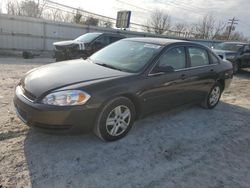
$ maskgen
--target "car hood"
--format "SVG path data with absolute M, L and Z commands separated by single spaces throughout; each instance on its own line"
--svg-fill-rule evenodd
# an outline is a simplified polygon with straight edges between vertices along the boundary
M 79 47 L 80 50 L 84 50 L 86 45 L 87 45 L 86 43 L 79 41 L 74 40 L 71 40 L 67 41 L 62 41 L 53 43 L 53 44 L 56 48 L 57 50 L 69 48 L 72 48 L 76 46 L 80 46 Z
M 67 86 L 79 83 L 82 83 L 90 81 L 94 81 L 111 78 L 121 77 L 131 75 L 131 73 L 124 72 L 104 67 L 93 63 L 89 61 L 84 60 L 75 60 L 67 61 L 56 63 L 49 64 L 32 70 L 27 73 L 25 77 L 21 80 L 21 84 L 24 90 L 38 98 L 45 93 L 57 89 Z

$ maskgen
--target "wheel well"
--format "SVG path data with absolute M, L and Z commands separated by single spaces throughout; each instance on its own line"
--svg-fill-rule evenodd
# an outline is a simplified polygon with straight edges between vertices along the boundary
M 137 120 L 140 116 L 142 111 L 141 106 L 141 105 L 138 98 L 131 94 L 125 94 L 121 96 L 128 98 L 133 104 L 134 104 L 136 113 L 136 118 Z
M 225 80 L 224 79 L 220 79 L 219 81 L 218 79 L 218 83 L 220 83 L 222 87 L 222 90 L 224 90 L 225 86 Z

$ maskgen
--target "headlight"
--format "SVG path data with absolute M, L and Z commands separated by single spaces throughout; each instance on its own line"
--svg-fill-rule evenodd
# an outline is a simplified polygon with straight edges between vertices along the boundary
M 60 106 L 67 106 L 80 105 L 84 104 L 89 100 L 90 96 L 90 95 L 85 92 L 78 90 L 64 90 L 66 91 L 61 91 L 48 94 L 42 101 L 43 104 L 53 105 Z
M 235 54 L 226 54 L 226 59 L 233 59 L 237 56 Z

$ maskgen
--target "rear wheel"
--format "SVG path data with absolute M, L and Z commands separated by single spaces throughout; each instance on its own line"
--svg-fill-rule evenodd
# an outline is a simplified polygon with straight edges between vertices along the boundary
M 128 99 L 124 97 L 119 97 L 107 103 L 104 107 L 100 113 L 95 126 L 94 131 L 96 135 L 100 138 L 105 141 L 114 141 L 119 139 L 123 137 L 128 133 L 132 126 L 135 118 L 135 108 L 132 102 Z
M 202 105 L 204 108 L 211 109 L 215 107 L 218 103 L 220 99 L 222 92 L 222 87 L 220 83 L 216 83 L 211 89 L 208 96 L 207 96 Z

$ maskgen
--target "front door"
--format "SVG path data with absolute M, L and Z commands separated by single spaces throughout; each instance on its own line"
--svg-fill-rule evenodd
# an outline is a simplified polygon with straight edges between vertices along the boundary
M 142 97 L 145 108 L 144 109 L 144 113 L 148 113 L 155 112 L 160 110 L 169 109 L 187 102 L 189 98 L 187 90 L 188 80 L 186 67 L 187 65 L 185 48 L 181 46 L 179 47 L 175 47 L 168 50 L 163 53 L 157 62 L 156 65 L 149 74 L 147 78 L 146 77 L 147 86 L 142 93 Z M 164 73 L 159 71 L 158 67 L 163 67 L 166 66 L 170 66 L 175 70 L 168 73 Z

